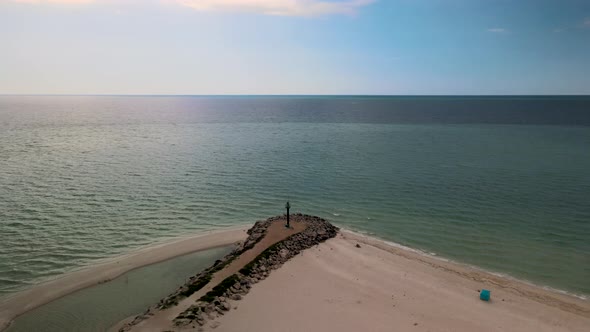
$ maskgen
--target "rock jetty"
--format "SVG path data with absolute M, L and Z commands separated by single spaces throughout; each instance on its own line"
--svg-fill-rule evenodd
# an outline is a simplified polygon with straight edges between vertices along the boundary
M 252 285 L 268 277 L 271 272 L 302 251 L 336 236 L 338 229 L 323 218 L 298 213 L 290 215 L 291 221 L 297 223 L 305 223 L 305 229 L 286 238 L 270 246 L 236 273 L 226 278 L 174 319 L 174 326 L 185 326 L 190 324 L 202 326 L 207 322 L 231 310 L 233 306 L 232 302 L 241 300 L 249 291 Z M 180 287 L 172 294 L 163 299 L 157 304 L 136 317 L 133 321 L 124 325 L 119 331 L 129 331 L 136 324 L 154 315 L 156 311 L 163 310 L 176 305 L 182 300 L 200 290 L 210 282 L 214 274 L 222 269 L 246 251 L 254 247 L 267 233 L 269 227 L 272 223 L 285 221 L 286 215 L 282 215 L 256 222 L 247 232 L 248 237 L 243 243 L 239 243 L 234 250 L 208 268 L 189 279 L 186 284 Z

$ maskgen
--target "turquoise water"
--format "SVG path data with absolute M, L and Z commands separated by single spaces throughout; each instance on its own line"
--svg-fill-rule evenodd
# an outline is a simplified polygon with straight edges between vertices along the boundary
M 16 319 L 7 332 L 30 332 L 37 331 L 52 332 L 75 331 L 105 331 L 122 320 L 142 312 L 173 292 L 190 277 L 209 266 L 216 260 L 229 252 L 232 248 L 217 248 L 175 258 L 131 271 L 120 277 L 109 282 L 81 290 L 33 310 Z
M 313 98 L 73 97 L 0 97 L 0 294 L 13 292 L 92 262 L 172 237 L 228 225 L 245 224 L 283 212 L 284 201 L 291 200 L 292 210 L 323 216 L 342 226 L 374 234 L 382 238 L 494 271 L 580 294 L 590 294 L 590 126 L 590 98 L 382 98 Z

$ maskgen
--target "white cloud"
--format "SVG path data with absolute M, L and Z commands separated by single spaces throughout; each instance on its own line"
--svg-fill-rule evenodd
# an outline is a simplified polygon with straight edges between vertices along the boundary
M 317 16 L 335 14 L 342 14 L 353 15 L 362 7 L 367 6 L 379 0 L 7 0 L 13 2 L 27 4 L 68 5 L 77 5 L 99 3 L 120 4 L 124 3 L 129 4 L 139 4 L 147 2 L 154 3 L 165 3 L 187 7 L 200 11 L 221 11 L 248 12 L 269 15 L 298 16 Z
M 314 16 L 334 14 L 354 14 L 360 8 L 374 3 L 377 0 L 346 0 L 336 1 L 314 0 L 167 0 L 200 11 L 234 11 L 251 12 L 269 15 L 300 16 Z
M 94 0 L 13 0 L 11 1 L 19 3 L 38 4 L 86 4 L 94 2 Z
M 506 29 L 502 28 L 491 28 L 486 30 L 489 32 L 496 33 L 505 33 L 510 32 Z

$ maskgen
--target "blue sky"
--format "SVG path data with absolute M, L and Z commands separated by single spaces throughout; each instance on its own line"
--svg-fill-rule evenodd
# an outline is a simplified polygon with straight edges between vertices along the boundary
M 395 94 L 590 94 L 590 1 L 562 0 L 342 0 L 79 0 L 0 0 L 0 94 Z

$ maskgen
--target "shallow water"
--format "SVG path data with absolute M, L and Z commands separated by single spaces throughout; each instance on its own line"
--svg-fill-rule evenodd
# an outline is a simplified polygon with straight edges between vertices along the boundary
M 0 97 L 0 293 L 9 293 L 92 262 L 171 237 L 222 226 L 245 224 L 283 212 L 284 201 L 291 200 L 292 210 L 324 216 L 341 225 L 456 260 L 572 292 L 590 294 L 590 129 L 590 97 L 532 98 L 418 98 L 250 97 L 238 98 L 172 97 Z
M 140 313 L 174 291 L 189 278 L 229 252 L 231 247 L 207 250 L 175 258 L 170 260 L 133 270 L 109 282 L 81 290 L 33 310 L 16 319 L 7 332 L 19 332 L 42 331 L 48 332 L 79 331 L 105 331 L 113 325 L 128 317 Z

